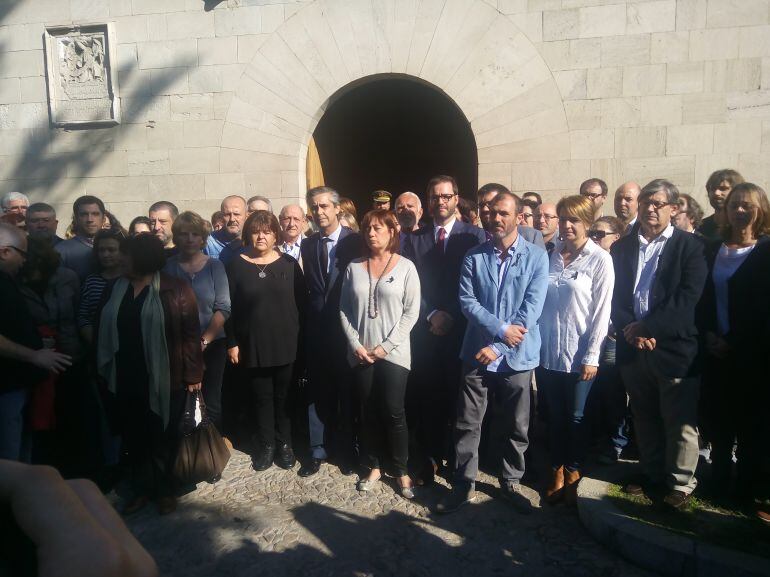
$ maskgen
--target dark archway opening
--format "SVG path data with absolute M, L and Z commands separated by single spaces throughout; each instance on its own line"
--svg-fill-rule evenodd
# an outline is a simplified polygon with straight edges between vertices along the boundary
M 323 170 L 325 183 L 353 200 L 361 216 L 371 207 L 371 191 L 382 189 L 390 191 L 394 198 L 403 191 L 412 190 L 422 197 L 428 180 L 438 174 L 449 174 L 457 179 L 462 196 L 473 198 L 476 192 L 478 163 L 476 143 L 468 121 L 456 105 L 442 91 L 416 80 L 390 77 L 366 82 L 360 86 L 349 89 L 331 102 L 313 134 Z

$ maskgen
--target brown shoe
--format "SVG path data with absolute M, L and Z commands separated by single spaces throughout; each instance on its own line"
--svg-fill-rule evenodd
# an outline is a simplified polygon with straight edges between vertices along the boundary
M 629 495 L 634 496 L 641 496 L 645 494 L 643 486 L 641 484 L 633 483 L 627 483 L 622 489 L 623 492 Z
M 567 504 L 571 506 L 575 506 L 577 502 L 577 489 L 581 476 L 578 470 L 573 471 L 565 470 L 564 487 L 564 497 Z
M 176 497 L 170 496 L 158 498 L 156 502 L 159 514 L 162 515 L 166 515 L 171 513 L 175 511 L 177 507 L 177 501 Z
M 547 501 L 552 504 L 557 503 L 563 497 L 564 483 L 565 485 L 564 470 L 563 466 L 552 470 L 552 478 L 550 486 L 546 489 L 545 496 Z
M 678 490 L 672 490 L 663 498 L 663 504 L 668 507 L 675 510 L 684 510 L 690 499 L 690 495 Z

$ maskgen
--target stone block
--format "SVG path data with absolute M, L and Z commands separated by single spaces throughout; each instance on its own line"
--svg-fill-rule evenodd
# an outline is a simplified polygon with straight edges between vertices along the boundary
M 114 64 L 119 77 L 130 73 L 138 67 L 138 53 L 136 44 L 121 44 L 117 46 L 116 53 L 117 53 L 116 60 Z
M 580 182 L 584 181 L 590 173 L 590 160 L 565 160 L 561 161 L 551 160 L 542 162 L 515 162 L 511 164 L 512 178 L 512 184 L 519 190 L 528 190 L 541 191 L 562 189 L 576 191 Z
M 770 58 L 762 58 L 761 85 L 761 90 L 770 90 Z
M 204 178 L 204 192 L 207 199 L 221 200 L 227 196 L 232 195 L 245 195 L 246 189 L 245 185 L 244 174 L 240 173 L 227 173 L 225 174 L 206 174 Z
M 27 77 L 19 79 L 21 92 L 21 102 L 47 102 L 47 91 L 45 79 L 44 77 Z
M 682 96 L 682 120 L 683 124 L 715 124 L 725 122 L 727 118 L 727 102 L 724 94 L 720 93 L 708 93 L 706 94 L 688 94 Z
M 749 119 L 770 119 L 770 91 L 754 91 L 752 92 L 745 92 L 731 93 L 727 95 L 727 117 L 729 121 Z
M 138 151 L 147 150 L 147 132 L 149 129 L 143 124 L 126 124 L 120 126 L 115 137 L 114 148 L 116 150 Z
M 204 65 L 228 64 L 238 62 L 238 37 L 222 37 L 220 38 L 203 38 L 198 40 L 198 65 Z
M 209 12 L 201 11 L 199 12 L 190 12 L 176 13 L 164 15 L 166 31 L 166 39 L 172 40 L 177 39 L 200 38 L 211 38 L 215 36 L 214 12 Z
M 15 104 L 6 104 L 0 105 L 0 129 L 17 129 L 15 130 L 40 128 L 48 126 L 48 112 L 47 107 L 42 103 L 17 103 Z
M 623 96 L 640 96 L 666 93 L 666 64 L 652 64 L 654 65 L 628 66 L 623 69 Z
M 250 196 L 258 195 L 267 196 L 273 198 L 280 196 L 282 188 L 282 172 L 278 171 L 264 171 L 260 172 L 253 172 L 244 174 L 244 181 L 245 187 L 244 196 Z M 283 204 L 281 201 L 275 204 Z
M 145 71 L 150 73 L 150 80 L 147 89 L 148 93 L 154 95 L 185 95 L 189 93 L 189 83 L 188 72 L 191 68 L 182 67 L 178 68 L 172 68 L 152 69 Z
M 641 124 L 645 126 L 664 126 L 677 125 L 682 123 L 682 95 L 657 95 L 655 96 L 646 96 L 641 99 Z
M 585 99 L 587 96 L 587 70 L 568 70 L 566 71 L 555 71 L 553 75 L 555 80 L 564 100 L 570 100 Z
M 183 127 L 184 143 L 186 148 L 205 147 L 209 147 L 220 146 L 222 131 L 224 120 L 191 120 L 183 122 Z
M 521 162 L 532 161 L 565 160 L 569 159 L 570 153 L 569 133 L 557 134 L 515 142 L 502 145 L 479 149 L 478 153 L 479 163 L 492 162 L 509 162 L 516 161 Z
M 204 199 L 204 179 L 198 174 L 171 174 L 167 175 L 149 176 L 148 181 L 149 191 L 152 199 L 155 200 L 163 198 L 174 201 L 186 199 Z
M 746 59 L 726 61 L 722 60 L 706 62 L 704 72 L 704 92 L 725 92 L 758 90 L 761 86 L 762 68 L 762 61 L 758 58 L 748 58 Z
M 618 182 L 624 182 L 632 179 L 643 185 L 654 179 L 665 178 L 673 182 L 679 187 L 688 187 L 693 185 L 695 170 L 695 156 L 665 157 L 661 156 L 653 158 L 636 159 L 632 158 L 623 160 L 618 177 Z
M 508 15 L 526 13 L 528 10 L 528 0 L 497 0 L 497 9 L 502 13 Z
M 153 14 L 177 12 L 183 12 L 186 8 L 186 4 L 185 0 L 164 0 L 160 2 L 157 0 L 132 0 L 132 8 L 133 14 Z
M 578 10 L 555 10 L 543 12 L 543 41 L 563 40 L 579 37 L 580 16 Z
M 166 18 L 166 14 L 147 14 L 148 36 L 151 41 L 168 40 L 168 31 Z
M 169 174 L 196 174 L 219 173 L 219 163 L 220 149 L 217 147 L 209 147 L 207 148 L 197 148 L 175 149 L 169 150 L 170 166 Z
M 87 20 L 89 22 L 109 19 L 109 5 L 102 0 L 70 0 L 70 9 L 71 19 L 75 22 Z
M 706 27 L 708 0 L 677 0 L 676 13 L 676 29 L 684 31 L 701 29 Z
M 240 63 L 250 63 L 257 51 L 264 42 L 268 36 L 263 34 L 255 34 L 251 35 L 237 36 L 237 61 Z
M 601 63 L 602 67 L 620 66 L 637 65 L 641 65 L 650 63 L 651 45 L 651 35 L 647 34 L 636 35 L 602 38 L 601 57 Z
M 562 4 L 561 0 L 529 0 L 528 5 L 528 11 L 532 12 L 537 11 L 556 10 L 561 8 Z
M 568 101 L 564 102 L 565 113 L 570 130 L 599 128 L 602 123 L 602 107 L 601 100 L 578 100 L 576 101 Z
M 284 6 L 281 4 L 274 4 L 261 7 L 261 20 L 260 31 L 264 34 L 270 34 L 279 28 L 284 23 Z
M 687 61 L 689 57 L 689 42 L 690 34 L 686 31 L 680 32 L 669 32 L 652 34 L 651 41 L 651 63 L 683 62 Z
M 478 148 L 483 148 L 554 134 L 564 132 L 567 128 L 562 105 L 560 104 L 552 108 L 542 110 L 533 115 L 518 119 L 506 124 L 502 124 L 489 131 L 476 134 L 476 144 Z
M 37 24 L 18 24 L 7 26 L 6 25 L 0 26 L 0 49 L 4 52 L 10 52 L 42 49 L 43 45 L 42 37 L 44 30 L 42 23 Z
M 140 175 L 157 175 L 168 174 L 170 167 L 169 154 L 168 150 L 143 150 L 139 151 L 129 151 L 127 155 L 128 161 L 128 173 L 133 176 Z
M 740 29 L 739 55 L 741 58 L 752 57 L 770 57 L 770 25 L 746 27 Z
M 613 5 L 587 7 L 579 9 L 579 36 L 582 38 L 589 38 L 622 35 L 626 33 L 627 17 L 626 4 L 611 4 Z
M 688 62 L 686 63 L 671 63 L 667 65 L 666 94 L 681 94 L 702 92 L 704 85 L 704 62 Z
M 41 22 L 57 24 L 68 22 L 72 19 L 70 9 L 70 3 L 59 0 L 36 0 L 33 2 L 24 2 L 13 0 L 3 2 L 9 7 L 3 9 L 3 24 L 7 25 L 24 24 L 35 22 Z
M 666 127 L 641 127 L 619 128 L 615 128 L 615 158 L 645 158 L 661 156 L 665 156 L 666 152 Z
M 524 33 L 531 42 L 543 42 L 543 21 L 542 12 L 535 12 L 533 13 L 522 13 L 509 16 L 509 19 L 518 27 L 520 31 Z
M 715 30 L 711 29 L 703 30 L 698 30 L 690 32 L 690 42 L 689 59 L 692 61 L 709 60 L 721 60 L 737 58 L 739 53 L 740 29 L 725 29 Z
M 576 159 L 609 158 L 613 157 L 615 152 L 614 133 L 613 129 L 597 129 L 593 130 L 574 130 L 570 132 L 571 158 Z
M 175 122 L 167 121 L 165 122 L 155 122 L 147 126 L 147 148 L 151 150 L 164 150 L 184 147 L 183 122 Z
M 512 98 L 503 104 L 486 113 L 471 119 L 471 125 L 474 133 L 479 134 L 495 130 L 502 126 L 534 115 L 542 111 L 558 107 L 562 105 L 561 95 L 553 80 L 548 80 L 521 94 Z
M 121 99 L 138 97 L 149 98 L 152 96 L 152 70 L 140 70 L 136 68 L 124 71 L 118 74 L 118 84 L 120 88 Z M 121 120 L 125 123 L 125 117 Z M 175 69 L 166 69 L 170 71 Z
M 20 79 L 18 78 L 8 78 L 0 82 L 0 104 L 10 104 L 19 103 L 21 98 Z
M 219 92 L 213 94 L 213 99 L 214 119 L 225 119 L 234 95 L 232 92 Z
M 714 125 L 704 124 L 702 125 L 685 125 L 669 127 L 667 136 L 666 147 L 667 154 L 671 156 L 679 156 L 695 154 L 709 154 L 713 152 L 714 146 Z
M 262 32 L 261 23 L 262 7 L 255 6 L 253 7 L 244 7 L 214 11 L 216 36 L 234 36 L 246 34 L 258 34 Z
M 297 201 L 303 196 L 306 189 L 304 174 L 300 175 L 300 171 L 285 171 L 281 173 L 281 199 L 285 199 L 289 201 Z M 271 197 L 272 195 L 268 194 L 267 196 Z
M 587 96 L 589 99 L 621 96 L 623 89 L 623 70 L 617 66 L 612 68 L 603 68 L 588 70 L 587 75 Z
M 758 154 L 762 151 L 762 123 L 750 121 L 746 122 L 741 122 L 717 125 L 714 126 L 714 153 L 719 154 L 749 153 Z
M 192 120 L 211 120 L 213 116 L 213 98 L 211 94 L 190 94 L 188 95 L 175 95 L 170 97 L 170 102 L 171 120 L 177 121 Z
M 626 127 L 638 126 L 641 118 L 641 100 L 638 96 L 628 98 L 609 98 L 601 100 L 601 128 Z
M 110 17 L 124 16 L 131 15 L 132 11 L 132 4 L 131 0 L 109 0 L 108 4 L 109 12 Z
M 598 68 L 601 63 L 601 39 L 579 39 L 541 43 L 538 47 L 550 70 L 566 70 L 586 68 Z
M 483 184 L 493 182 L 501 184 L 511 189 L 512 185 L 511 163 L 486 163 L 478 165 L 478 176 L 479 184 Z
M 193 66 L 197 65 L 197 43 L 196 39 L 185 39 L 183 40 L 177 40 L 150 42 L 143 42 L 138 44 L 138 60 L 140 69 L 163 68 L 171 68 Z
M 2 66 L 0 66 L 0 78 L 15 78 L 35 76 L 42 76 L 44 72 L 44 55 L 42 50 L 30 50 L 2 53 Z
M 676 13 L 676 0 L 653 0 L 655 1 L 632 2 L 627 5 L 627 15 L 626 34 L 635 34 L 672 31 L 675 29 Z
M 761 151 L 766 154 L 770 152 L 770 121 L 762 121 L 762 136 Z
M 150 39 L 149 34 L 148 19 L 146 15 L 134 15 L 121 17 L 115 19 L 116 35 L 115 39 L 118 45 L 123 44 L 128 44 L 140 42 L 146 42 Z
M 767 24 L 770 13 L 767 0 L 709 0 L 708 3 L 706 24 L 708 28 L 722 28 L 736 26 L 748 26 L 760 24 Z
M 85 163 L 81 161 L 68 163 L 66 169 L 66 173 L 67 177 L 90 177 L 113 176 L 117 177 L 128 176 L 128 152 L 124 151 L 110 151 L 92 156 L 93 163 Z

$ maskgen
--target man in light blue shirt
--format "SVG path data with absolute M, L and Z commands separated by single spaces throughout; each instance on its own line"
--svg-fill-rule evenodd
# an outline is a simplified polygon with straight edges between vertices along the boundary
M 307 224 L 307 219 L 304 210 L 299 205 L 291 204 L 283 207 L 280 212 L 279 219 L 279 223 L 283 233 L 282 241 L 279 245 L 281 252 L 290 255 L 302 265 L 301 258 L 301 243 L 304 238 L 303 232 L 306 228 Z
M 505 425 L 499 475 L 502 494 L 522 513 L 530 512 L 532 504 L 522 493 L 520 484 L 525 468 L 524 454 L 528 446 L 531 371 L 539 364 L 540 342 L 538 322 L 546 297 L 548 274 L 548 259 L 546 251 L 521 237 L 517 228 L 519 198 L 510 192 L 500 192 L 490 203 L 490 240 L 466 253 L 461 272 L 459 294 L 461 309 L 468 322 L 460 355 L 463 362 L 463 380 L 457 404 L 457 418 L 454 435 L 456 462 L 452 491 L 437 507 L 438 513 L 451 512 L 474 499 L 474 485 L 478 470 L 478 451 L 482 424 L 490 391 L 501 408 Z

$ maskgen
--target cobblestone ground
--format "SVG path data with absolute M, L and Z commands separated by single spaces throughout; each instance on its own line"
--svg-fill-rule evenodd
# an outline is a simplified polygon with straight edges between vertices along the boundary
M 501 575 L 606 577 L 650 575 L 628 564 L 592 540 L 580 524 L 575 511 L 562 506 L 538 508 L 530 515 L 520 515 L 496 495 L 497 481 L 483 474 L 477 484 L 477 502 L 445 517 L 429 512 L 448 488 L 442 480 L 418 493 L 416 502 L 407 502 L 395 493 L 396 482 L 387 478 L 372 493 L 361 495 L 355 489 L 355 476 L 344 477 L 334 466 L 325 464 L 317 475 L 307 479 L 275 467 L 259 474 L 251 469 L 249 456 L 236 451 L 218 484 L 205 484 L 181 498 L 177 512 L 161 518 L 151 506 L 126 519 L 130 528 L 157 561 L 163 575 L 184 577 L 257 575 L 346 576 L 472 576 Z M 538 507 L 540 497 L 531 489 L 526 493 Z

